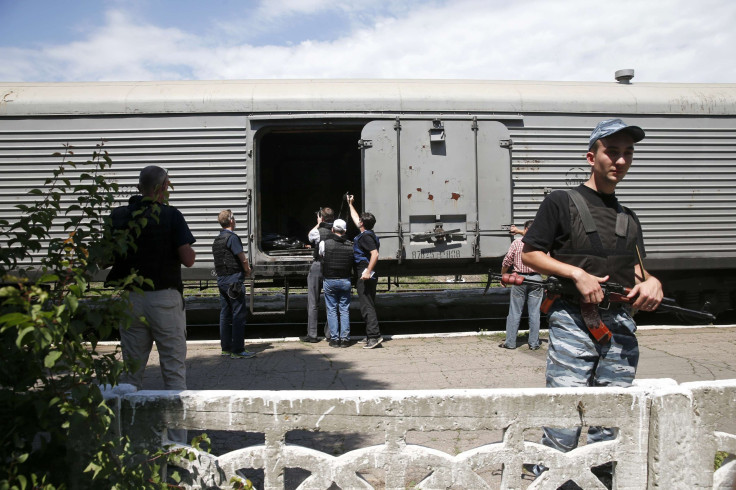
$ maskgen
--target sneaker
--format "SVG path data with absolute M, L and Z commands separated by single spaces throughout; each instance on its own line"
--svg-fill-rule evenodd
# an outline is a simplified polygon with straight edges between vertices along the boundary
M 331 339 L 329 342 L 329 346 L 332 347 L 340 347 L 340 341 L 336 339 Z
M 304 337 L 299 337 L 299 340 L 303 342 L 310 343 L 317 343 L 320 341 L 319 338 L 315 337 L 307 336 L 302 336 Z
M 233 359 L 248 359 L 252 358 L 256 356 L 256 352 L 250 352 L 246 350 L 241 351 L 243 352 L 237 353 L 231 353 L 230 357 Z
M 226 357 L 230 357 L 232 353 L 230 351 L 222 350 L 221 352 L 221 356 Z
M 512 347 L 508 346 L 505 342 L 503 342 L 499 344 L 499 347 L 502 348 L 511 350 L 516 349 L 516 346 Z
M 366 345 L 362 348 L 367 349 L 372 349 L 377 347 L 383 342 L 383 338 L 381 337 L 377 337 L 379 338 L 371 338 L 367 340 Z
M 350 346 L 350 344 L 351 344 L 349 339 L 341 339 L 340 342 L 340 347 L 342 348 L 346 348 Z
M 532 346 L 530 344 L 529 349 L 533 351 L 540 349 L 540 345 Z

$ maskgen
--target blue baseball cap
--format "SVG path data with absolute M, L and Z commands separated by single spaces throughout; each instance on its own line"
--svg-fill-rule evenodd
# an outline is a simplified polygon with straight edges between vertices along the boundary
M 591 134 L 589 141 L 589 150 L 592 148 L 596 141 L 622 131 L 629 133 L 633 139 L 635 143 L 640 141 L 645 137 L 645 133 L 639 126 L 629 126 L 620 119 L 611 119 L 600 121 Z

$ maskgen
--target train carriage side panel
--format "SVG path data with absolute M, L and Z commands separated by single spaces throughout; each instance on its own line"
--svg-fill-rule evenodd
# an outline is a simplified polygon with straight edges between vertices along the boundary
M 616 189 L 622 203 L 636 211 L 642 223 L 647 254 L 646 267 L 664 281 L 668 294 L 679 296 L 692 307 L 703 307 L 717 302 L 733 308 L 736 270 L 736 120 L 733 116 L 651 115 L 610 113 L 598 115 L 572 114 L 525 115 L 525 125 L 510 129 L 514 147 L 512 163 L 514 188 L 514 215 L 517 222 L 532 218 L 545 195 L 550 190 L 571 187 L 587 180 L 590 170 L 585 158 L 590 130 L 601 119 L 621 116 L 627 123 L 641 126 L 648 136 L 636 146 L 634 162 L 626 178 Z M 692 297 L 691 291 L 706 291 Z
M 21 215 L 15 205 L 28 200 L 27 193 L 31 188 L 42 188 L 45 181 L 62 162 L 62 158 L 51 156 L 56 152 L 64 152 L 64 144 L 71 144 L 74 154 L 67 158 L 77 163 L 89 160 L 100 142 L 112 160 L 112 168 L 105 171 L 108 177 L 118 182 L 122 191 L 118 201 L 123 205 L 136 190 L 138 174 L 144 166 L 155 164 L 167 169 L 174 187 L 170 203 L 182 211 L 196 239 L 197 262 L 195 268 L 183 270 L 186 279 L 209 279 L 212 271 L 211 244 L 220 227 L 216 220 L 218 211 L 228 207 L 236 214 L 241 231 L 248 230 L 247 211 L 249 158 L 246 152 L 245 116 L 207 114 L 172 116 L 131 116 L 0 118 L 0 215 L 11 221 Z M 83 170 L 79 168 L 66 170 L 66 176 L 74 177 Z M 64 235 L 60 223 L 51 229 L 56 236 Z M 69 204 L 74 201 L 74 196 L 68 195 L 63 198 Z

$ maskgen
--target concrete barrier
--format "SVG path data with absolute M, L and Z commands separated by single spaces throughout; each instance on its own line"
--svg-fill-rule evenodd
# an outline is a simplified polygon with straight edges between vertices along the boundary
M 230 479 L 245 469 L 257 469 L 263 476 L 258 486 L 268 489 L 287 489 L 286 473 L 299 470 L 302 478 L 294 485 L 300 489 L 329 488 L 333 483 L 342 489 L 365 488 L 451 488 L 554 489 L 571 479 L 584 489 L 607 488 L 591 469 L 612 462 L 613 474 L 610 485 L 615 489 L 676 488 L 732 488 L 736 481 L 736 468 L 730 459 L 715 473 L 714 460 L 717 450 L 736 455 L 736 436 L 728 432 L 736 416 L 736 380 L 677 384 L 671 379 L 638 381 L 632 388 L 518 389 L 482 389 L 419 391 L 144 391 L 119 395 L 109 401 L 118 413 L 120 431 L 144 448 L 157 449 L 168 443 L 166 431 L 174 429 L 261 433 L 264 442 L 244 447 L 232 447 L 220 454 L 197 453 L 195 461 L 181 463 L 194 476 L 189 488 L 229 486 Z M 290 432 L 380 434 L 379 442 L 336 455 L 289 442 Z M 407 434 L 419 431 L 464 431 L 490 434 L 473 448 L 455 453 L 408 442 Z M 544 427 L 582 427 L 581 447 L 565 454 L 539 444 L 540 428 Z M 592 426 L 616 427 L 613 440 L 588 445 L 584 443 L 586 429 Z M 539 464 L 549 469 L 536 478 L 523 475 L 526 464 Z

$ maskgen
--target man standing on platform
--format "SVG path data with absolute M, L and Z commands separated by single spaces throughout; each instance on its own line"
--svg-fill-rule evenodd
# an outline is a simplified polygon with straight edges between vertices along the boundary
M 230 357 L 234 359 L 246 359 L 254 357 L 256 353 L 247 351 L 244 347 L 244 337 L 247 314 L 246 298 L 244 288 L 245 277 L 250 275 L 251 271 L 241 240 L 238 235 L 234 233 L 236 222 L 235 217 L 230 209 L 219 212 L 218 221 L 222 228 L 221 232 L 214 240 L 212 247 L 220 299 L 220 329 L 221 355 Z
M 357 272 L 356 287 L 359 299 L 361 315 L 365 323 L 366 333 L 366 349 L 372 349 L 379 346 L 383 341 L 377 318 L 375 302 L 378 278 L 374 271 L 378 261 L 380 241 L 373 231 L 376 220 L 372 213 L 366 212 L 359 214 L 354 206 L 354 196 L 348 194 L 347 198 L 350 209 L 351 218 L 360 231 L 353 241 L 355 267 Z
M 317 222 L 315 226 L 308 234 L 308 238 L 314 249 L 313 260 L 307 277 L 308 311 L 308 329 L 307 336 L 300 337 L 300 341 L 314 343 L 319 342 L 318 333 L 318 324 L 319 302 L 320 295 L 323 285 L 322 257 L 319 253 L 319 244 L 326 239 L 331 232 L 332 226 L 334 219 L 334 213 L 332 209 L 328 207 L 323 207 L 316 213 L 317 217 Z
M 536 285 L 531 285 L 525 282 L 520 285 L 512 285 L 509 300 L 509 311 L 506 323 L 506 338 L 504 342 L 500 343 L 498 347 L 515 350 L 518 330 L 525 301 L 527 305 L 529 331 L 528 344 L 530 350 L 537 350 L 540 346 L 539 336 L 540 326 L 540 308 L 544 294 L 543 287 Z M 512 267 L 515 273 L 536 281 L 542 281 L 542 276 L 532 269 L 522 263 L 522 251 L 523 243 L 521 239 L 513 241 L 503 261 L 501 274 L 507 273 Z M 524 225 L 523 236 L 527 232 L 534 221 L 529 219 Z

